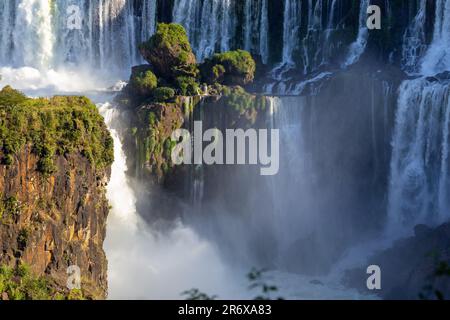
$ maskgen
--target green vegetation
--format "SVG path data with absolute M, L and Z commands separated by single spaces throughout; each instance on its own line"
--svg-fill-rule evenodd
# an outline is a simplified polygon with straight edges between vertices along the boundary
M 164 47 L 174 51 L 179 51 L 179 56 L 180 62 L 184 63 L 188 63 L 188 54 L 192 51 L 185 28 L 179 24 L 173 23 L 166 24 L 166 23 L 158 24 L 156 33 L 149 40 L 149 41 L 143 45 L 147 45 L 148 48 L 159 48 Z
M 166 79 L 174 79 L 178 76 L 186 75 L 191 76 L 197 74 L 196 60 L 191 47 L 185 30 L 181 25 L 173 23 L 168 24 L 164 23 L 158 24 L 156 33 L 146 42 L 140 45 L 140 51 L 143 56 L 154 68 L 156 73 L 160 76 Z
M 16 197 L 12 196 L 10 197 L 6 197 L 0 198 L 0 222 L 4 223 L 9 221 L 12 218 L 14 218 L 20 215 L 20 212 L 21 208 L 20 203 L 17 199 Z
M 204 293 L 197 289 L 192 289 L 190 290 L 184 291 L 181 295 L 185 297 L 186 300 L 194 301 L 201 300 L 206 301 L 210 300 L 214 300 L 218 297 L 216 296 L 210 296 Z
M 256 63 L 249 52 L 242 50 L 237 50 L 221 53 L 217 53 L 210 59 L 205 60 L 205 62 L 200 68 L 202 72 L 202 75 L 205 81 L 210 84 L 219 83 L 229 85 L 246 85 L 252 82 L 254 79 L 256 68 Z
M 0 300 L 5 293 L 8 300 L 83 300 L 83 293 L 79 290 L 74 290 L 66 292 L 59 292 L 54 288 L 54 284 L 47 278 L 33 275 L 28 265 L 22 264 L 17 267 L 13 268 L 6 266 L 0 266 Z
M 169 173 L 174 166 L 171 157 L 172 150 L 176 146 L 176 142 L 171 139 L 173 131 L 182 127 L 186 116 L 185 109 L 192 110 L 196 104 L 200 101 L 200 99 L 190 98 L 184 98 L 176 97 L 174 101 L 157 103 L 141 108 L 138 112 L 138 122 L 137 129 L 134 134 L 134 138 L 136 142 L 136 148 L 137 160 L 136 164 L 139 170 L 144 170 L 141 174 L 149 173 L 160 182 L 163 182 L 166 174 Z
M 135 92 L 143 96 L 152 94 L 153 90 L 157 87 L 158 83 L 157 77 L 155 75 L 151 70 L 140 68 L 136 72 L 131 75 L 130 83 Z
M 154 101 L 159 102 L 164 102 L 174 98 L 175 96 L 175 90 L 171 88 L 167 87 L 160 87 L 156 89 L 155 89 L 153 93 L 153 97 Z
M 196 79 L 195 78 L 182 76 L 183 77 L 179 77 L 176 79 L 177 87 L 180 91 L 180 94 L 184 96 L 194 96 L 199 94 L 200 88 L 199 90 L 199 85 Z
M 32 99 L 26 97 L 21 93 L 8 86 L 0 90 L 0 163 L 7 165 L 13 164 L 15 158 L 26 146 L 30 147 L 32 152 L 38 156 L 38 170 L 45 175 L 50 175 L 56 171 L 54 156 L 78 152 L 85 157 L 97 168 L 105 168 L 113 162 L 113 141 L 108 132 L 102 118 L 93 104 L 86 97 L 70 96 L 56 96 L 50 99 L 44 98 Z
M 248 111 L 266 110 L 266 98 L 262 96 L 260 97 L 247 93 L 242 87 L 237 86 L 235 87 L 222 87 L 222 93 L 228 106 L 232 108 L 241 114 L 243 114 Z
M 227 72 L 239 74 L 245 76 L 249 76 L 253 80 L 256 67 L 255 62 L 249 52 L 242 50 L 237 50 L 221 53 L 215 54 L 212 59 L 212 61 L 223 66 L 226 71 Z
M 134 109 L 137 114 L 137 122 L 131 126 L 130 133 L 135 143 L 135 154 L 137 154 L 136 169 L 145 171 L 137 174 L 149 173 L 155 176 L 161 182 L 165 176 L 173 167 L 171 159 L 171 152 L 176 144 L 170 138 L 173 130 L 181 128 L 184 122 L 197 104 L 202 98 L 186 99 L 182 97 L 200 96 L 202 84 L 208 84 L 208 95 L 224 96 L 220 101 L 230 114 L 231 125 L 251 125 L 255 123 L 259 110 L 265 109 L 266 101 L 265 97 L 257 97 L 246 92 L 241 86 L 247 85 L 253 81 L 256 68 L 256 63 L 249 52 L 241 50 L 232 51 L 216 54 L 210 59 L 201 64 L 197 64 L 185 30 L 181 25 L 172 23 L 168 24 L 159 23 L 155 34 L 146 42 L 140 45 L 139 49 L 144 58 L 149 64 L 134 67 L 130 81 L 127 88 L 117 100 L 124 106 Z

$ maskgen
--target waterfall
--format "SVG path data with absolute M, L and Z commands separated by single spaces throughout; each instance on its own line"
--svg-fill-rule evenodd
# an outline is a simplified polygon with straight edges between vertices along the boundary
M 174 22 L 182 24 L 185 28 L 187 32 L 193 49 L 199 61 L 201 61 L 210 56 L 217 51 L 226 51 L 230 50 L 235 30 L 235 26 L 234 15 L 230 14 L 233 9 L 233 2 L 229 0 L 175 0 L 174 6 L 173 17 Z
M 126 176 L 127 167 L 125 155 L 120 137 L 116 128 L 120 114 L 119 110 L 109 103 L 104 103 L 99 105 L 99 112 L 103 115 L 106 124 L 114 140 L 114 156 L 115 160 L 111 169 L 112 174 L 107 189 L 107 197 L 113 209 L 110 216 L 109 222 L 113 219 L 114 223 L 108 223 L 108 233 L 116 230 L 110 230 L 120 222 L 125 230 L 132 233 L 136 232 L 138 224 L 138 217 L 136 211 L 136 198 L 131 186 Z
M 415 225 L 421 223 L 434 225 L 450 220 L 449 148 L 450 106 L 450 80 L 447 74 L 438 72 L 450 71 L 449 57 L 450 7 L 450 0 L 438 0 L 436 4 L 436 9 L 433 40 L 426 53 L 420 68 L 425 76 L 414 80 L 407 80 L 400 86 L 399 93 L 395 130 L 392 144 L 393 148 L 389 195 L 388 232 L 397 233 L 401 230 L 410 230 Z M 432 77 L 424 77 L 428 75 L 435 75 Z
M 269 183 L 272 195 L 272 200 L 274 204 L 272 222 L 278 245 L 279 254 L 287 254 L 282 251 L 292 246 L 298 241 L 298 237 L 307 235 L 313 227 L 314 223 L 314 215 L 310 213 L 308 192 L 311 179 L 307 154 L 305 151 L 302 130 L 302 114 L 304 103 L 304 98 L 294 97 L 284 97 L 282 98 L 271 98 L 271 105 L 272 112 L 270 116 L 272 119 L 273 127 L 280 129 L 280 170 L 279 174 L 269 179 Z M 286 257 L 281 257 L 284 262 Z
M 301 0 L 285 0 L 284 9 L 283 39 L 282 65 L 292 66 L 295 64 L 293 57 L 294 51 L 299 48 L 300 35 L 301 11 Z
M 391 164 L 390 209 L 389 208 L 391 228 L 401 226 L 411 227 L 419 223 L 437 224 L 450 219 L 449 197 L 450 193 L 448 171 L 450 163 L 448 158 L 449 141 L 450 83 L 430 82 L 424 78 L 416 80 L 406 81 L 401 85 L 396 120 L 396 127 L 393 140 L 393 152 Z
M 155 32 L 156 22 L 156 0 L 143 0 L 142 3 L 142 11 L 141 20 L 142 18 L 141 27 L 141 40 L 145 41 L 145 40 L 149 39 L 154 32 Z
M 5 61 L 10 58 L 10 53 L 12 45 L 11 28 L 13 24 L 13 14 L 14 2 L 10 1 L 2 1 L 0 4 L 0 15 L 1 19 L 0 32 L 0 61 Z
M 328 17 L 328 22 L 327 27 L 325 33 L 325 39 L 323 45 L 323 49 L 324 51 L 322 63 L 323 63 L 327 62 L 330 58 L 332 53 L 332 46 L 330 43 L 330 38 L 335 27 L 335 23 L 336 9 L 337 0 L 332 0 Z
M 173 21 L 182 24 L 185 28 L 187 32 L 192 46 L 197 58 L 201 61 L 210 56 L 216 52 L 221 52 L 230 50 L 236 47 L 238 35 L 236 13 L 239 2 L 230 0 L 175 0 L 173 11 Z M 268 32 L 269 25 L 268 12 L 268 0 L 245 0 L 243 7 L 242 48 L 255 54 L 260 55 L 264 63 L 268 62 L 269 55 Z
M 245 10 L 244 17 L 245 15 L 244 32 L 244 49 L 250 52 L 258 52 L 261 56 L 263 63 L 267 63 L 268 59 L 268 0 L 245 0 Z
M 14 25 L 11 36 L 14 50 L 11 56 L 14 64 L 31 66 L 41 68 L 48 67 L 53 58 L 54 38 L 54 34 L 52 28 L 51 2 L 44 0 L 24 0 L 16 3 Z M 3 23 L 12 23 L 8 17 Z M 6 33 L 3 37 L 7 38 L 10 36 Z M 3 30 L 7 26 L 2 26 Z M 8 9 L 7 4 L 4 8 Z M 2 49 L 4 52 L 6 49 Z
M 424 54 L 427 47 L 425 36 L 426 8 L 427 4 L 427 0 L 420 0 L 418 11 L 416 15 L 412 21 L 410 25 L 406 30 L 403 37 L 402 56 L 402 66 L 404 70 L 410 73 L 414 73 L 418 71 L 417 69 L 418 63 L 420 59 Z
M 107 187 L 107 197 L 111 206 L 107 224 L 107 232 L 104 246 L 108 259 L 108 299 L 182 299 L 181 293 L 192 288 L 200 288 L 206 292 L 218 294 L 223 298 L 251 298 L 246 292 L 242 279 L 235 275 L 242 273 L 228 267 L 221 258 L 216 248 L 210 243 L 200 238 L 194 230 L 179 223 L 169 230 L 160 231 L 147 224 L 140 216 L 147 212 L 138 212 L 136 206 L 137 194 L 135 188 L 127 175 L 127 162 L 120 135 L 121 111 L 111 103 L 107 102 L 98 104 L 99 111 L 103 116 L 114 141 L 114 160 L 110 182 Z
M 367 10 L 370 4 L 370 0 L 360 0 L 359 24 L 359 29 L 356 41 L 351 44 L 348 52 L 347 57 L 342 67 L 347 67 L 357 62 L 361 56 L 364 52 L 366 47 L 369 33 L 366 23 L 367 17 Z
M 76 68 L 84 67 L 89 68 L 95 67 L 107 72 L 114 71 L 128 73 L 131 66 L 141 61 L 137 49 L 137 44 L 145 40 L 153 33 L 156 20 L 156 0 L 145 0 L 139 6 L 128 0 L 99 0 L 94 2 L 86 0 L 60 0 L 56 1 L 40 0 L 7 0 L 0 3 L 0 14 L 2 18 L 0 22 L 0 64 L 4 66 L 17 67 L 32 67 L 40 70 Z
M 450 0 L 436 0 L 436 6 L 434 32 L 432 43 L 425 56 L 422 64 L 421 73 L 427 75 L 432 75 L 441 72 L 450 70 Z

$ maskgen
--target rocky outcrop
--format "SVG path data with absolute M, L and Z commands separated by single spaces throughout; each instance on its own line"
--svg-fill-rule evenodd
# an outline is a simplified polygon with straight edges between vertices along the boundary
M 50 279 L 60 295 L 70 295 L 66 285 L 68 277 L 67 271 L 69 266 L 78 266 L 81 271 L 81 288 L 85 298 L 105 298 L 107 294 L 107 262 L 103 247 L 106 229 L 106 223 L 109 207 L 105 194 L 105 188 L 109 180 L 111 163 L 113 159 L 112 141 L 102 119 L 93 105 L 86 98 L 28 99 L 12 106 L 0 98 L 0 114 L 1 128 L 0 159 L 5 160 L 0 165 L 0 265 L 14 267 L 24 264 L 28 265 L 32 274 Z M 15 142 L 14 135 L 24 139 Z M 23 121 L 23 126 L 16 122 Z
M 196 59 L 187 37 L 186 32 L 182 26 L 177 24 L 165 24 L 163 23 L 158 25 L 157 32 L 146 42 L 140 46 L 140 51 L 145 60 L 151 64 L 156 74 L 163 77 L 174 79 L 179 76 L 183 76 L 195 74 L 196 64 Z
M 181 25 L 160 23 L 155 34 L 146 42 L 140 46 L 141 54 L 148 64 L 133 67 L 129 82 L 117 99 L 120 104 L 131 112 L 127 115 L 130 129 L 125 129 L 126 147 L 130 159 L 135 159 L 134 163 L 129 164 L 131 171 L 142 180 L 156 180 L 158 184 L 164 184 L 167 179 L 176 169 L 172 163 L 171 152 L 177 142 L 170 139 L 173 131 L 180 128 L 189 129 L 194 109 L 199 105 L 205 106 L 220 105 L 229 115 L 229 127 L 239 123 L 246 127 L 255 123 L 259 111 L 265 108 L 266 99 L 248 93 L 239 85 L 247 85 L 253 82 L 256 69 L 256 63 L 249 52 L 240 50 L 217 54 L 201 64 L 197 64 L 185 30 Z
M 415 236 L 399 240 L 393 244 L 391 248 L 377 253 L 368 259 L 367 265 L 378 265 L 381 270 L 381 290 L 369 291 L 365 285 L 368 276 L 365 269 L 355 269 L 347 271 L 344 280 L 345 284 L 358 289 L 364 293 L 380 295 L 383 299 L 448 299 L 450 295 L 450 224 L 446 223 L 436 228 L 432 228 L 422 225 L 415 226 Z

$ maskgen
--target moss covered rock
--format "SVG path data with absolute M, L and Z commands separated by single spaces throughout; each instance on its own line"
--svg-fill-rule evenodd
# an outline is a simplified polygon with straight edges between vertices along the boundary
M 33 153 L 39 157 L 38 170 L 47 175 L 53 173 L 56 167 L 53 162 L 55 156 L 75 152 L 79 153 L 90 161 L 95 167 L 104 168 L 112 164 L 113 160 L 113 141 L 95 105 L 87 97 L 71 96 L 56 96 L 50 99 L 44 98 L 32 99 L 9 87 L 5 87 L 0 92 L 0 164 L 10 165 L 14 162 L 16 155 L 27 145 L 31 146 Z
M 168 24 L 163 23 L 158 24 L 156 33 L 146 42 L 140 45 L 140 51 L 145 60 L 149 62 L 152 66 L 154 71 L 161 77 L 168 79 L 174 79 L 178 76 L 196 76 L 198 72 L 196 64 L 196 59 L 191 47 L 185 30 L 181 25 L 173 23 Z
M 242 50 L 238 50 L 215 54 L 211 59 L 207 59 L 200 67 L 201 73 L 204 81 L 210 84 L 219 83 L 227 85 L 239 85 L 243 86 L 251 83 L 254 79 L 256 68 L 256 63 L 249 52 Z

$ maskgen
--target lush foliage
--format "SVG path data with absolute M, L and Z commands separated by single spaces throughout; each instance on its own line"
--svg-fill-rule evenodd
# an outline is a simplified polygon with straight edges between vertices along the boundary
M 248 93 L 241 87 L 237 86 L 235 87 L 223 87 L 222 90 L 223 95 L 226 100 L 227 105 L 232 108 L 236 111 L 242 114 L 247 111 L 252 110 L 265 110 L 266 106 L 266 97 L 258 97 L 254 95 Z
M 235 50 L 237 51 L 232 51 L 221 53 L 215 54 L 212 60 L 216 63 L 224 66 L 225 70 L 243 75 L 249 74 L 253 76 L 256 69 L 256 65 L 250 53 L 246 51 L 242 50 Z
M 173 98 L 174 98 L 175 94 L 175 90 L 171 88 L 167 87 L 160 87 L 156 89 L 155 89 L 153 93 L 153 97 L 155 101 L 160 102 L 164 102 Z
M 184 27 L 179 24 L 173 23 L 166 24 L 165 22 L 158 24 L 156 33 L 152 36 L 146 44 L 143 44 L 151 48 L 165 47 L 171 49 L 178 51 L 179 49 L 179 56 L 180 62 L 184 63 L 188 63 L 188 55 L 192 50 Z
M 178 76 L 194 76 L 198 73 L 196 64 L 196 60 L 191 47 L 185 30 L 181 25 L 173 23 L 168 24 L 164 23 L 159 23 L 155 34 L 146 42 L 140 45 L 140 51 L 143 56 L 153 67 L 158 76 L 168 79 L 174 79 Z
M 230 85 L 246 85 L 252 82 L 254 79 L 256 68 L 256 63 L 249 52 L 242 50 L 238 50 L 215 54 L 211 59 L 207 59 L 204 64 L 200 67 L 204 80 L 209 84 L 220 83 Z
M 83 300 L 83 295 L 80 290 L 74 290 L 62 293 L 57 291 L 51 281 L 45 277 L 41 277 L 33 275 L 28 265 L 22 264 L 17 267 L 13 268 L 6 266 L 0 266 L 0 299 L 2 294 L 6 294 L 8 300 Z
M 10 219 L 20 215 L 20 204 L 16 197 L 12 196 L 10 197 L 4 197 L 0 198 L 0 223 L 8 222 Z
M 195 78 L 182 76 L 183 77 L 178 77 L 176 80 L 178 89 L 180 90 L 180 94 L 184 96 L 191 96 L 198 95 L 199 93 L 199 85 L 196 79 Z
M 56 169 L 54 162 L 54 156 L 79 152 L 98 168 L 103 168 L 111 164 L 113 160 L 113 142 L 107 130 L 103 120 L 96 108 L 86 97 L 70 96 L 57 96 L 49 99 L 45 98 L 31 99 L 9 87 L 5 87 L 0 93 L 0 162 L 6 165 L 11 165 L 14 161 L 15 157 L 27 144 L 31 149 L 31 151 L 39 157 L 38 170 L 47 175 L 53 173 Z
M 133 89 L 137 94 L 144 95 L 150 95 L 157 86 L 158 82 L 157 78 L 154 73 L 150 70 L 143 70 L 141 69 L 134 73 L 133 73 L 130 80 L 130 84 Z

